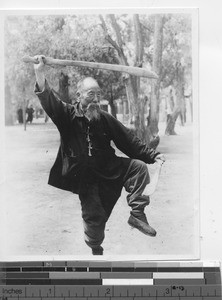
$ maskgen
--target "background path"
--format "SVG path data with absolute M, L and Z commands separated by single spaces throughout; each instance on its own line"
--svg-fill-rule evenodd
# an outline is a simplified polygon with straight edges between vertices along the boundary
M 51 187 L 47 184 L 48 174 L 56 156 L 59 142 L 59 136 L 53 124 L 36 124 L 28 125 L 26 133 L 21 126 L 6 127 L 5 181 L 0 187 L 2 206 L 1 219 L 2 225 L 0 230 L 1 238 L 1 248 L 4 255 L 90 255 L 92 251 L 84 244 L 82 223 L 79 200 L 77 195 Z M 184 257 L 189 258 L 198 256 L 198 200 L 193 190 L 198 191 L 198 186 L 195 182 L 194 174 L 193 147 L 193 140 L 192 127 L 188 125 L 184 127 L 177 126 L 178 136 L 162 136 L 159 150 L 165 154 L 167 160 L 162 169 L 158 188 L 151 198 L 151 202 L 146 211 L 150 224 L 156 229 L 158 234 L 155 238 L 145 236 L 135 229 L 131 229 L 127 222 L 130 210 L 126 202 L 126 193 L 123 189 L 121 197 L 115 207 L 106 227 L 106 237 L 103 245 L 106 255 L 136 255 L 157 258 L 171 258 Z M 151 177 L 156 165 L 150 165 Z M 164 124 L 161 128 L 163 133 Z

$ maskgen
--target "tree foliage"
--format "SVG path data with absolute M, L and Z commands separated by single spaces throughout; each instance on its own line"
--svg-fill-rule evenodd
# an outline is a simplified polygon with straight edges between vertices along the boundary
M 32 64 L 23 64 L 21 58 L 25 55 L 33 56 L 37 54 L 63 59 L 81 60 L 130 65 L 148 68 L 153 68 L 158 62 L 158 72 L 159 78 L 154 101 L 157 109 L 153 112 L 157 125 L 155 134 L 158 134 L 158 120 L 160 97 L 161 90 L 171 86 L 178 87 L 178 81 L 184 80 L 181 84 L 184 88 L 191 85 L 192 74 L 191 37 L 191 19 L 189 15 L 179 14 L 158 15 L 161 20 L 162 39 L 160 52 L 155 56 L 157 47 L 155 43 L 155 24 L 157 15 L 148 15 L 144 14 L 138 15 L 123 14 L 109 15 L 97 15 L 86 15 L 9 16 L 5 22 L 5 79 L 7 83 L 6 101 L 12 103 L 12 107 L 16 108 L 31 99 L 36 102 L 33 91 L 35 77 Z M 108 100 L 115 115 L 114 100 L 124 98 L 128 101 L 132 120 L 137 130 L 138 137 L 147 137 L 146 119 L 144 117 L 144 110 L 152 98 L 152 82 L 146 79 L 127 76 L 117 72 L 111 72 L 87 68 L 59 67 L 47 67 L 47 77 L 51 86 L 59 93 L 68 92 L 67 97 L 69 102 L 75 101 L 75 90 L 76 82 L 83 76 L 92 76 L 96 78 L 102 88 L 104 99 Z M 178 64 L 183 64 L 184 76 L 178 76 Z M 67 88 L 64 92 L 61 84 L 63 78 Z

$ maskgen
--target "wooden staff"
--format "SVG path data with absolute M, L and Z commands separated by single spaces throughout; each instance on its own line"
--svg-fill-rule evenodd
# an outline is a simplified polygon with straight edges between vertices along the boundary
M 43 57 L 43 62 L 47 65 L 53 66 L 51 65 L 66 66 L 85 67 L 98 69 L 102 69 L 110 71 L 114 71 L 121 72 L 140 77 L 144 77 L 152 79 L 157 79 L 158 77 L 156 73 L 143 68 L 129 66 L 112 64 L 93 62 L 82 61 L 68 60 L 55 59 L 50 57 Z M 28 63 L 33 63 L 37 64 L 39 60 L 34 57 L 26 56 L 25 55 L 22 59 L 23 62 Z

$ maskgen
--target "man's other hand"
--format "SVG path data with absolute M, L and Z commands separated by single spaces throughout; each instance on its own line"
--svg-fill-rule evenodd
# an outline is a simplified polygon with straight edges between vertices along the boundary
M 155 158 L 155 162 L 156 162 L 161 165 L 166 161 L 164 160 L 166 160 L 164 155 L 162 154 L 158 154 Z

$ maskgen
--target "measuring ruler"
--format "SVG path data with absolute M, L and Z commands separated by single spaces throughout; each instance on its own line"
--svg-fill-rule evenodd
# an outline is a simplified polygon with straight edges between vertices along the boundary
M 199 262 L 150 262 L 140 261 L 136 262 L 96 261 L 30 261 L 26 262 L 0 262 L 0 300 L 6 300 L 10 298 L 22 299 L 63 299 L 96 300 L 111 299 L 122 300 L 126 299 L 131 300 L 143 300 L 148 299 L 152 300 L 173 299 L 187 299 L 203 300 L 208 299 L 221 300 L 221 279 L 220 264 L 216 262 L 207 263 Z

